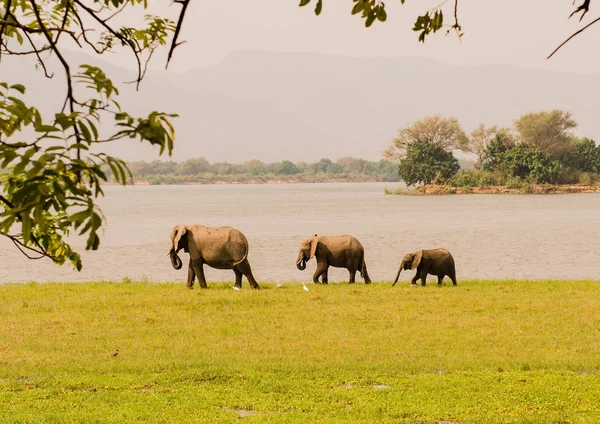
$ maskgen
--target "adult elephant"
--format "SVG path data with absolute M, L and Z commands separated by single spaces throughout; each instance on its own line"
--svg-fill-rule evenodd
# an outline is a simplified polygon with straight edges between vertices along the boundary
M 420 250 L 404 255 L 394 282 L 392 286 L 394 286 L 398 280 L 402 270 L 418 269 L 412 280 L 411 284 L 416 285 L 416 281 L 420 278 L 423 286 L 426 286 L 426 279 L 428 274 L 435 275 L 438 277 L 438 285 L 441 285 L 445 275 L 449 276 L 455 286 L 457 285 L 456 279 L 455 264 L 453 257 L 446 249 L 438 248 L 439 249 Z
M 322 277 L 322 284 L 328 284 L 328 270 L 329 266 L 349 269 L 348 270 L 350 274 L 349 279 L 350 284 L 355 283 L 355 275 L 358 270 L 367 285 L 371 283 L 364 258 L 364 249 L 361 243 L 354 237 L 349 235 L 331 236 L 320 236 L 316 235 L 301 242 L 296 262 L 297 268 L 303 271 L 306 267 L 306 262 L 316 256 L 317 266 L 313 278 L 314 284 L 319 284 L 319 277 Z
M 175 269 L 181 269 L 182 262 L 177 253 L 182 249 L 190 255 L 187 284 L 188 288 L 193 289 L 194 278 L 197 276 L 200 287 L 207 288 L 206 281 L 203 268 L 204 264 L 217 269 L 232 269 L 235 274 L 235 287 L 241 288 L 242 280 L 242 274 L 246 276 L 252 288 L 261 289 L 252 274 L 251 267 L 248 261 L 249 244 L 243 233 L 236 229 L 228 226 L 209 227 L 196 224 L 192 225 L 176 225 L 171 232 L 171 248 L 169 252 L 172 264 Z

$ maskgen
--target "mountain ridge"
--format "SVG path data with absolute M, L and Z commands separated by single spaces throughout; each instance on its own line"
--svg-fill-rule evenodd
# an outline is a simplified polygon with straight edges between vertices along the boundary
M 480 123 L 508 126 L 523 113 L 556 108 L 571 111 L 580 125 L 577 135 L 598 138 L 600 124 L 594 116 L 600 102 L 594 95 L 600 88 L 598 76 L 522 68 L 511 64 L 464 66 L 450 65 L 429 58 L 357 57 L 316 53 L 286 53 L 263 51 L 238 51 L 228 55 L 217 63 L 181 72 L 149 71 L 139 90 L 120 83 L 131 79 L 134 73 L 126 68 L 80 52 L 68 52 L 73 61 L 100 64 L 121 90 L 120 104 L 134 115 L 157 110 L 180 114 L 174 121 L 177 134 L 173 159 L 178 161 L 201 156 L 211 161 L 239 162 L 250 159 L 259 159 L 268 162 L 286 159 L 294 161 L 313 161 L 325 157 L 335 159 L 346 156 L 377 160 L 393 139 L 398 129 L 424 116 L 436 114 L 457 117 L 467 133 Z M 0 68 L 0 79 L 7 75 L 26 85 L 45 110 L 52 111 L 61 95 L 61 84 L 46 84 L 42 75 L 33 75 L 22 60 L 8 62 L 3 58 Z M 127 160 L 158 160 L 158 149 L 128 140 L 102 146 L 104 151 Z

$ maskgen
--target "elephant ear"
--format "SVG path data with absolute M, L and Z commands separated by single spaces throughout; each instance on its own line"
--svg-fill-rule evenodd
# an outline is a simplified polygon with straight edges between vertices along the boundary
M 180 240 L 186 234 L 188 230 L 185 226 L 176 226 L 173 231 L 171 236 L 173 245 L 172 244 L 173 251 L 177 252 Z M 187 246 L 185 246 L 183 251 L 187 252 Z
M 315 254 L 319 239 L 317 235 L 316 235 L 311 238 L 311 247 L 310 254 L 309 258 L 313 258 Z
M 417 268 L 421 262 L 422 256 L 423 251 L 422 250 L 418 250 L 420 251 L 415 252 L 413 258 L 412 264 L 411 266 L 411 270 Z

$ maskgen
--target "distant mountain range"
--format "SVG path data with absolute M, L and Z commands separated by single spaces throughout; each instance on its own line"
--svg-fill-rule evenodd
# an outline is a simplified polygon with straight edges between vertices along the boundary
M 523 69 L 506 65 L 467 67 L 454 66 L 420 58 L 357 58 L 305 53 L 245 52 L 233 53 L 215 65 L 183 73 L 150 71 L 137 93 L 132 85 L 122 87 L 120 101 L 127 110 L 137 113 L 159 110 L 177 113 L 181 116 L 175 120 L 177 136 L 174 160 L 203 156 L 211 161 L 239 162 L 254 158 L 269 162 L 287 159 L 296 162 L 348 156 L 377 160 L 396 134 L 397 129 L 427 115 L 436 114 L 458 118 L 467 132 L 482 122 L 508 126 L 522 113 L 557 108 L 571 111 L 580 125 L 577 134 L 600 139 L 600 121 L 596 115 L 600 109 L 600 78 L 596 76 Z M 62 102 L 62 75 L 58 69 L 51 83 L 22 60 L 3 57 L 0 66 L 0 80 L 27 85 L 30 98 L 41 103 L 43 112 Z M 157 149 L 128 141 L 102 147 L 110 153 L 126 160 L 152 160 L 157 158 Z M 130 70 L 103 62 L 78 52 L 70 52 L 68 57 L 77 62 L 100 64 L 116 84 L 131 79 L 135 76 Z

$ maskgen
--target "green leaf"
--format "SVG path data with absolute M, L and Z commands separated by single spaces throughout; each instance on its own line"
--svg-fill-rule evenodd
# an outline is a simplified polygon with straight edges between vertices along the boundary
M 307 5 L 309 3 L 310 3 L 311 0 L 300 0 L 299 6 L 301 7 Z
M 376 13 L 375 11 L 371 11 L 368 16 L 365 22 L 365 25 L 367 28 L 370 27 L 375 20 L 376 18 Z
M 315 13 L 318 17 L 319 16 L 322 10 L 322 0 L 318 0 L 315 9 Z
M 22 226 L 22 230 L 23 242 L 26 244 L 30 243 L 31 239 L 31 232 L 32 222 L 30 218 L 27 214 L 22 214 L 21 216 Z
M 351 14 L 354 15 L 362 11 L 364 7 L 364 2 L 361 0 L 359 0 L 354 6 L 352 10 Z
M 12 89 L 20 92 L 21 94 L 25 94 L 26 89 L 25 86 L 24 86 L 20 84 L 16 84 L 9 87 Z

